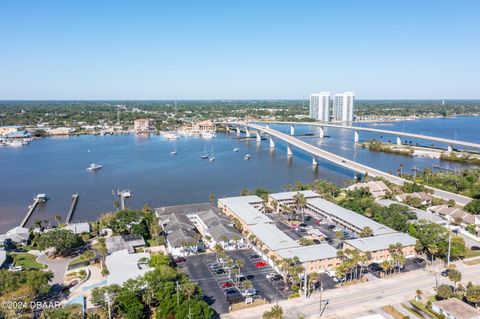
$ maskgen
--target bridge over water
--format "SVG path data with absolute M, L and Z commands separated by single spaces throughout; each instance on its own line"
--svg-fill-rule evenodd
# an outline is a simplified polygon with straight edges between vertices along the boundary
M 295 147 L 311 155 L 312 155 L 312 164 L 317 166 L 317 159 L 321 158 L 343 167 L 362 174 L 368 173 L 369 176 L 376 177 L 380 177 L 398 185 L 412 182 L 405 179 L 348 159 L 324 150 L 298 139 L 291 135 L 286 134 L 270 128 L 271 127 L 251 123 L 234 122 L 230 123 L 223 123 L 228 125 L 237 127 L 237 132 L 240 132 L 240 127 L 245 128 L 246 136 L 250 136 L 250 129 L 256 131 L 256 138 L 257 142 L 261 143 L 261 133 L 269 135 L 270 148 L 274 148 L 276 139 L 284 141 L 287 145 L 287 154 L 292 156 L 292 147 Z M 472 200 L 471 198 L 442 190 L 426 186 L 428 189 L 432 190 L 434 196 L 448 200 L 452 199 L 461 205 L 465 205 Z
M 480 149 L 480 143 L 476 143 L 452 139 L 438 137 L 420 134 L 387 130 L 381 129 L 363 127 L 348 125 L 343 125 L 326 123 L 316 122 L 293 122 L 271 121 L 256 121 L 256 123 L 277 124 L 285 124 L 290 125 L 290 134 L 294 136 L 295 126 L 298 125 L 305 125 L 319 127 L 320 129 L 320 137 L 324 137 L 324 128 L 330 128 L 345 129 L 354 131 L 354 141 L 359 142 L 359 132 L 371 132 L 389 135 L 396 136 L 396 142 L 399 146 L 401 143 L 401 137 L 406 137 L 431 141 L 446 144 L 448 151 L 452 151 L 452 146 L 462 146 L 472 148 Z

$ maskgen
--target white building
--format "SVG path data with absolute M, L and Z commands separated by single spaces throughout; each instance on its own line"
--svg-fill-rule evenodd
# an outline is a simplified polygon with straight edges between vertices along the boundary
M 333 120 L 336 122 L 353 122 L 354 104 L 354 92 L 346 92 L 342 94 L 335 94 L 333 102 Z
M 310 95 L 310 118 L 320 121 L 328 122 L 330 119 L 330 114 L 331 96 L 330 92 L 321 92 L 319 93 Z
M 109 272 L 109 275 L 107 281 L 109 285 L 116 284 L 120 285 L 129 279 L 134 279 L 144 274 L 153 269 L 147 265 L 150 257 L 148 253 L 129 253 L 127 249 L 123 250 L 117 251 L 112 253 L 106 257 L 106 266 Z

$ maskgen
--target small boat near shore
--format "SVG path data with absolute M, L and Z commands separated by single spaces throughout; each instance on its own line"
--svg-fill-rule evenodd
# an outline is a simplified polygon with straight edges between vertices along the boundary
M 238 152 L 240 149 L 241 148 L 235 147 L 233 150 L 233 152 Z
M 248 154 L 247 153 L 244 157 L 244 160 L 250 160 L 251 158 L 252 157 Z
M 87 170 L 92 171 L 94 171 L 102 168 L 102 165 L 93 163 L 87 168 Z

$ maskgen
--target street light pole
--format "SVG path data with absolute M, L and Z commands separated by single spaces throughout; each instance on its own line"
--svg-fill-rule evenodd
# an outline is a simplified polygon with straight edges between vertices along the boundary
M 105 294 L 105 298 L 107 303 L 108 311 L 108 317 L 109 319 L 113 318 L 111 316 L 111 309 L 110 302 L 111 302 L 109 294 L 106 291 Z
M 448 226 L 447 224 L 449 236 L 448 239 L 448 244 L 447 261 L 447 269 L 450 265 L 451 249 L 451 236 L 450 221 L 450 217 L 448 220 Z
M 320 285 L 320 318 L 321 318 L 323 313 L 322 312 L 322 303 L 323 299 L 322 301 L 323 295 L 323 283 L 321 280 Z

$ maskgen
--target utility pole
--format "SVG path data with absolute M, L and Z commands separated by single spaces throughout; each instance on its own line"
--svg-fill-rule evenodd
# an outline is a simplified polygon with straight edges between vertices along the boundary
M 307 297 L 308 289 L 308 278 L 307 273 L 306 266 L 305 264 L 304 279 L 304 291 L 305 297 Z
M 323 295 L 323 283 L 324 282 L 320 281 L 320 318 L 321 318 L 323 313 L 322 312 L 322 303 L 323 299 L 322 301 Z
M 105 299 L 107 303 L 108 311 L 108 317 L 109 319 L 113 318 L 111 316 L 111 307 L 110 303 L 111 303 L 110 297 L 108 293 L 109 292 L 105 292 Z
M 177 306 L 179 306 L 179 292 L 180 288 L 179 290 L 179 284 L 177 280 L 176 282 L 176 286 L 177 302 Z
M 450 265 L 451 247 L 451 236 L 450 221 L 450 217 L 448 220 L 448 226 L 447 224 L 449 236 L 448 239 L 448 244 L 447 261 L 447 269 Z

